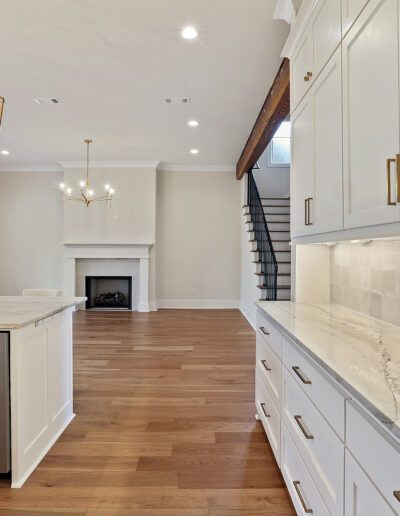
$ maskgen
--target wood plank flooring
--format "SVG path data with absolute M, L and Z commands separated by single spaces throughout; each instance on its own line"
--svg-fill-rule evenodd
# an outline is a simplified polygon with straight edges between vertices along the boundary
M 0 480 L 0 516 L 51 515 L 126 516 L 287 516 L 296 514 L 261 427 L 254 419 L 254 388 L 255 334 L 238 310 L 163 310 L 156 313 L 142 314 L 127 312 L 77 312 L 74 318 L 74 385 L 76 417 L 21 490 L 10 490 L 8 481 Z

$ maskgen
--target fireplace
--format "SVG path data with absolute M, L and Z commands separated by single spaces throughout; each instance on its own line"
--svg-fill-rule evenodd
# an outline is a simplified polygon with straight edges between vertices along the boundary
M 109 310 L 132 310 L 132 276 L 85 276 L 85 294 L 87 298 L 86 309 Z

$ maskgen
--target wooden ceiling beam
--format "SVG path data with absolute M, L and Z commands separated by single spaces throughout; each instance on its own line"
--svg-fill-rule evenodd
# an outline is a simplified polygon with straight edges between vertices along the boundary
M 286 57 L 282 63 L 269 92 L 254 126 L 236 166 L 236 176 L 238 180 L 255 165 L 267 147 L 279 126 L 288 116 L 290 112 L 290 84 L 289 61 Z

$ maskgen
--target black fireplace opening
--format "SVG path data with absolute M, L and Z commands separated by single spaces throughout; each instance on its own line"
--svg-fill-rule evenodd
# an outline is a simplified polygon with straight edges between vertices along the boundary
M 85 276 L 86 295 L 87 299 L 86 304 L 86 309 L 121 310 L 132 310 L 132 277 L 128 276 Z

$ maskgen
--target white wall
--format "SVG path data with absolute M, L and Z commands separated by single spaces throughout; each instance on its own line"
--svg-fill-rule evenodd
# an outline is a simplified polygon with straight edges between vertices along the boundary
M 61 173 L 49 172 L 0 172 L 0 295 L 21 295 L 23 288 L 62 288 L 62 201 L 57 186 L 61 179 Z
M 241 215 L 240 227 L 241 239 L 241 248 L 240 252 L 241 260 L 240 283 L 240 309 L 255 329 L 256 323 L 256 308 L 255 304 L 260 296 L 260 292 L 257 286 L 257 278 L 255 275 L 256 269 L 256 265 L 252 263 L 255 254 L 251 252 L 251 244 L 249 240 L 248 226 L 245 222 L 246 218 L 243 214 L 241 207 L 247 203 L 247 199 L 246 195 L 247 189 L 247 178 L 246 176 L 240 181 L 241 193 L 240 206 L 238 205 Z
M 156 168 L 131 168 L 96 168 L 90 171 L 90 178 L 95 194 L 100 195 L 104 193 L 103 187 L 107 182 L 114 187 L 116 192 L 111 207 L 105 207 L 104 203 L 94 203 L 89 209 L 82 203 L 70 201 L 64 203 L 64 241 L 70 243 L 100 243 L 104 244 L 155 243 L 156 182 Z M 75 194 L 79 196 L 79 181 L 85 178 L 84 169 L 74 168 L 64 170 L 64 182 L 73 188 Z
M 260 170 L 254 170 L 253 174 L 261 197 L 290 197 L 290 167 L 272 167 L 268 166 L 268 159 L 269 145 L 261 157 L 258 162 Z
M 160 307 L 239 307 L 240 275 L 240 182 L 236 181 L 234 172 L 159 171 L 157 182 L 157 249 L 156 268 L 157 298 Z

